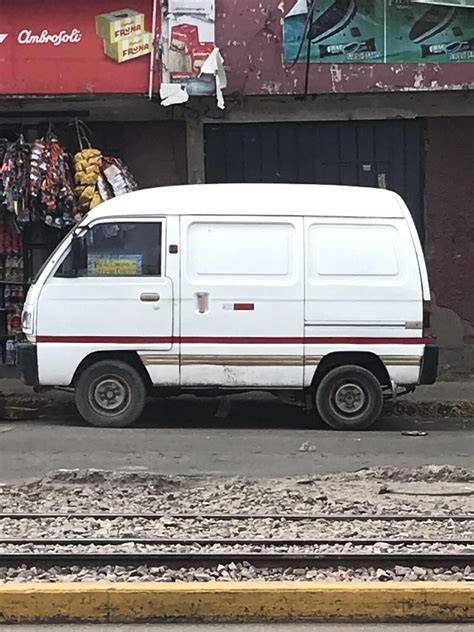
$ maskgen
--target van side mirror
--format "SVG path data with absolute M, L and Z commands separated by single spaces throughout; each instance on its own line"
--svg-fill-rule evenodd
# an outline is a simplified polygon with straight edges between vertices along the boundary
M 72 265 L 72 269 L 75 276 L 79 276 L 80 271 L 87 269 L 87 264 L 86 235 L 87 234 L 83 233 L 79 235 L 75 234 L 72 239 L 71 249 Z

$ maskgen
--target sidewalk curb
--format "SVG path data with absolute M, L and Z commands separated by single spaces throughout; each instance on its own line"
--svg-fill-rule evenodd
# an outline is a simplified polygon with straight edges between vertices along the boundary
M 251 582 L 168 584 L 143 582 L 139 583 L 53 584 L 49 583 L 5 584 L 0 586 L 0 623 L 67 622 L 100 622 L 191 621 L 240 621 L 309 620 L 378 622 L 382 621 L 465 622 L 474 620 L 474 585 L 461 582 L 415 582 L 411 584 L 279 582 Z
M 426 402 L 406 401 L 400 400 L 394 406 L 392 410 L 387 411 L 389 416 L 417 416 L 423 418 L 474 418 L 474 401 L 454 401 L 448 402 L 432 401 Z
M 433 419 L 474 419 L 474 401 L 463 400 L 455 401 L 419 401 L 399 400 L 393 406 L 390 402 L 385 406 L 382 415 L 386 417 L 415 417 Z M 76 409 L 72 401 L 67 403 L 50 400 L 24 396 L 17 399 L 13 405 L 7 401 L 0 398 L 0 421 L 31 420 L 47 415 L 52 418 L 68 417 L 77 415 Z

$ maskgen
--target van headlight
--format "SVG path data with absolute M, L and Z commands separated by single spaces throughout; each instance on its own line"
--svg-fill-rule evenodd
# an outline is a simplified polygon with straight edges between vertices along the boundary
M 22 327 L 23 333 L 29 335 L 33 334 L 34 320 L 34 310 L 30 307 L 24 307 L 22 314 Z

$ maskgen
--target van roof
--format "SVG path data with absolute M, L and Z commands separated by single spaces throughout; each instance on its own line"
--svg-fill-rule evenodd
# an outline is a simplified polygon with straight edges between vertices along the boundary
M 114 198 L 98 206 L 87 215 L 87 222 L 98 218 L 125 214 L 156 215 L 244 215 L 319 216 L 400 218 L 405 216 L 406 208 L 400 197 L 394 192 L 376 188 L 306 184 L 246 184 L 209 184 L 160 187 L 141 190 Z

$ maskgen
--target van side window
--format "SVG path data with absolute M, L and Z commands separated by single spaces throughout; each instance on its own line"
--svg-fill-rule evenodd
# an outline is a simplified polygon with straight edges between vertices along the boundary
M 187 273 L 196 283 L 242 283 L 267 284 L 269 280 L 278 278 L 280 282 L 293 282 L 296 273 L 294 264 L 297 248 L 295 227 L 290 223 L 284 222 L 235 221 L 231 222 L 207 221 L 195 220 L 188 226 L 187 253 Z M 221 244 L 229 244 L 228 249 Z
M 87 269 L 81 270 L 79 276 L 85 277 L 122 276 L 162 276 L 161 263 L 162 222 L 156 222 L 124 222 L 122 223 L 102 223 L 96 225 L 86 233 L 85 245 L 86 249 Z M 70 254 L 56 272 L 56 276 L 70 276 Z
M 397 259 L 396 241 L 398 237 L 397 229 L 389 225 L 337 224 L 328 224 L 318 223 L 310 227 L 309 234 L 309 250 L 308 257 L 310 278 L 339 277 L 395 277 L 400 274 L 399 263 Z

